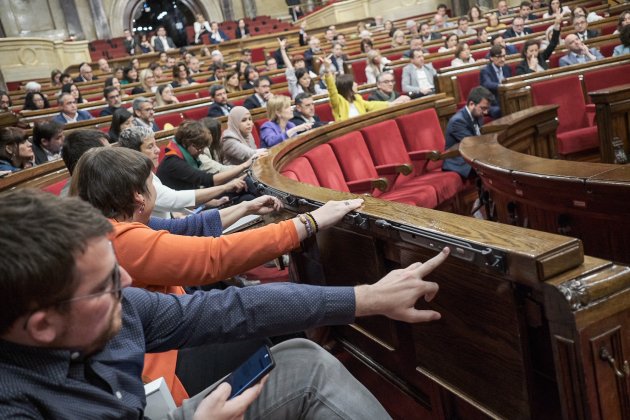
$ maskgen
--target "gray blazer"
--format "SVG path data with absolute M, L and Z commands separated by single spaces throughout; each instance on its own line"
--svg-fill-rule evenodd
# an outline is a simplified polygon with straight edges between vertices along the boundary
M 403 68 L 401 86 L 402 84 L 402 90 L 404 94 L 413 93 L 419 93 L 419 86 L 418 81 L 416 75 L 416 67 L 411 62 Z M 423 68 L 430 83 L 435 87 L 434 79 L 436 75 L 436 71 L 431 64 L 425 64 Z

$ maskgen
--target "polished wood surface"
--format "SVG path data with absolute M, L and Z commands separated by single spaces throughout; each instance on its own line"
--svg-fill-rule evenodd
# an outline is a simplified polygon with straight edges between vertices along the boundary
M 617 137 L 621 143 L 621 146 L 627 157 L 630 153 L 630 84 L 609 88 L 589 93 L 591 100 L 596 106 L 596 115 L 600 144 L 600 149 L 601 161 L 607 163 L 615 163 L 615 155 L 612 140 Z

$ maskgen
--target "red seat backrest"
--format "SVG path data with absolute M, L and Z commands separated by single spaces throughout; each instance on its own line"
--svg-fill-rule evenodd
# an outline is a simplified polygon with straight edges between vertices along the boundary
M 402 92 L 402 77 L 403 67 L 398 66 L 400 67 L 396 67 L 393 69 L 393 73 L 395 80 L 395 90 L 398 92 L 402 93 L 406 93 L 407 92 Z
M 252 132 L 253 135 L 256 142 L 257 147 L 260 147 L 260 137 L 259 135 L 261 127 L 265 122 L 269 121 L 268 118 L 261 118 L 254 121 L 254 128 Z
M 434 68 L 434 69 L 438 70 L 445 67 L 449 67 L 451 63 L 452 59 L 452 57 L 447 57 L 449 58 L 442 58 L 437 60 L 433 60 L 431 63 Z
M 319 117 L 321 121 L 326 122 L 330 122 L 334 121 L 334 117 L 332 113 L 332 110 L 329 103 L 327 102 L 322 102 L 324 103 L 320 103 L 315 106 L 315 114 Z
M 198 99 L 198 96 L 196 92 L 186 92 L 188 93 L 175 94 L 176 98 L 181 102 Z
M 542 105 L 555 104 L 559 105 L 558 112 L 558 118 L 559 126 L 557 132 L 561 133 L 589 126 L 586 113 L 586 106 L 581 84 L 577 75 L 557 78 L 541 82 L 531 84 L 531 94 L 534 105 Z
M 293 178 L 301 182 L 317 186 L 321 186 L 320 185 L 319 181 L 308 159 L 303 156 L 299 156 L 293 160 L 283 167 L 282 172 L 284 175 L 286 170 L 287 172 L 286 176 L 291 177 L 290 173 L 295 174 L 296 178 Z
M 480 69 L 475 70 L 467 73 L 459 74 L 455 76 L 459 95 L 459 99 L 458 108 L 462 106 L 466 103 L 469 93 L 474 87 L 479 86 L 480 82 Z
M 365 73 L 366 65 L 367 65 L 365 60 L 360 60 L 352 62 L 352 69 L 355 80 L 357 84 L 361 85 L 367 83 L 367 79 Z
M 171 123 L 174 127 L 178 127 L 184 119 L 181 113 L 178 112 L 174 113 L 167 114 L 155 116 L 155 121 L 159 128 L 163 131 L 165 123 Z
M 255 124 L 252 130 L 252 135 L 253 137 L 257 148 L 260 148 L 261 141 L 260 140 L 259 131 Z
M 583 78 L 586 90 L 587 93 L 628 83 L 628 74 L 630 71 L 630 64 L 625 64 L 587 72 L 584 73 Z
M 409 163 L 410 159 L 406 151 L 403 139 L 396 123 L 393 119 L 360 129 L 371 156 L 376 165 L 397 164 Z
M 327 143 L 331 146 L 340 165 L 346 181 L 352 181 L 378 178 L 378 175 L 366 144 L 363 137 L 359 131 L 353 131 L 333 140 Z
M 259 48 L 254 48 L 251 50 L 252 54 L 252 62 L 257 62 L 264 61 L 265 59 L 264 48 L 262 47 L 257 47 Z
M 68 182 L 69 178 L 67 178 L 53 184 L 43 187 L 42 190 L 53 194 L 59 196 L 62 190 Z
M 435 109 L 431 108 L 395 118 L 397 124 L 408 152 L 426 150 L 437 150 L 441 152 L 445 150 L 445 139 Z M 441 161 L 434 162 L 430 161 L 427 165 L 426 170 L 432 170 L 439 169 L 442 165 Z
M 195 120 L 199 120 L 207 116 L 208 112 L 208 108 L 205 106 L 200 106 L 202 107 L 198 107 L 186 110 L 182 112 L 185 119 Z
M 197 92 L 199 98 L 205 98 L 210 97 L 210 94 L 208 89 L 204 89 Z
M 321 186 L 335 190 L 349 192 L 349 189 L 346 183 L 340 166 L 331 148 L 328 144 L 323 144 L 316 147 L 305 154 L 304 155 L 310 163 Z
M 612 44 L 607 44 L 600 46 L 599 51 L 600 49 L 600 51 L 604 57 L 612 57 L 613 51 L 616 45 L 618 45 L 619 44 L 615 44 L 611 43 Z

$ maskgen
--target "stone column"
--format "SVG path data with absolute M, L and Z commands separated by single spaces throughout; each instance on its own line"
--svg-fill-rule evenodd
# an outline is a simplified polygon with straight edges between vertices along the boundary
M 65 19 L 67 28 L 68 34 L 74 36 L 77 40 L 81 39 L 85 39 L 85 37 L 77 10 L 76 4 L 74 0 L 59 0 Z
M 109 25 L 108 20 L 103 7 L 102 0 L 88 0 L 90 5 L 91 13 L 96 33 L 98 39 L 111 39 L 111 31 Z
M 252 18 L 256 16 L 257 16 L 257 8 L 254 0 L 242 0 L 242 4 L 245 17 L 249 17 Z
M 223 20 L 226 21 L 230 21 L 234 20 L 234 13 L 232 5 L 230 0 L 222 0 L 220 1 L 220 5 L 223 15 Z

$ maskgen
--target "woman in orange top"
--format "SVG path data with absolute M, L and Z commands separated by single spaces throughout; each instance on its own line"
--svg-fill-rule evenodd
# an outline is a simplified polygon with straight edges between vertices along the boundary
M 71 193 L 89 202 L 110 219 L 114 227 L 112 243 L 121 267 L 128 271 L 133 280 L 133 286 L 166 293 L 184 294 L 182 286 L 209 284 L 248 270 L 285 253 L 298 246 L 301 241 L 317 231 L 331 226 L 337 222 L 347 213 L 360 207 L 363 200 L 357 199 L 340 202 L 330 202 L 309 214 L 278 223 L 217 238 L 209 237 L 193 237 L 174 235 L 164 231 L 154 231 L 147 226 L 155 201 L 156 195 L 152 180 L 153 165 L 150 159 L 139 152 L 124 148 L 96 148 L 89 151 L 79 160 L 72 179 Z M 163 375 L 177 403 L 188 396 L 175 375 L 177 351 L 147 355 L 143 374 L 147 380 L 155 380 Z M 279 201 L 270 197 L 268 202 L 261 204 L 260 214 L 269 213 L 279 206 Z

